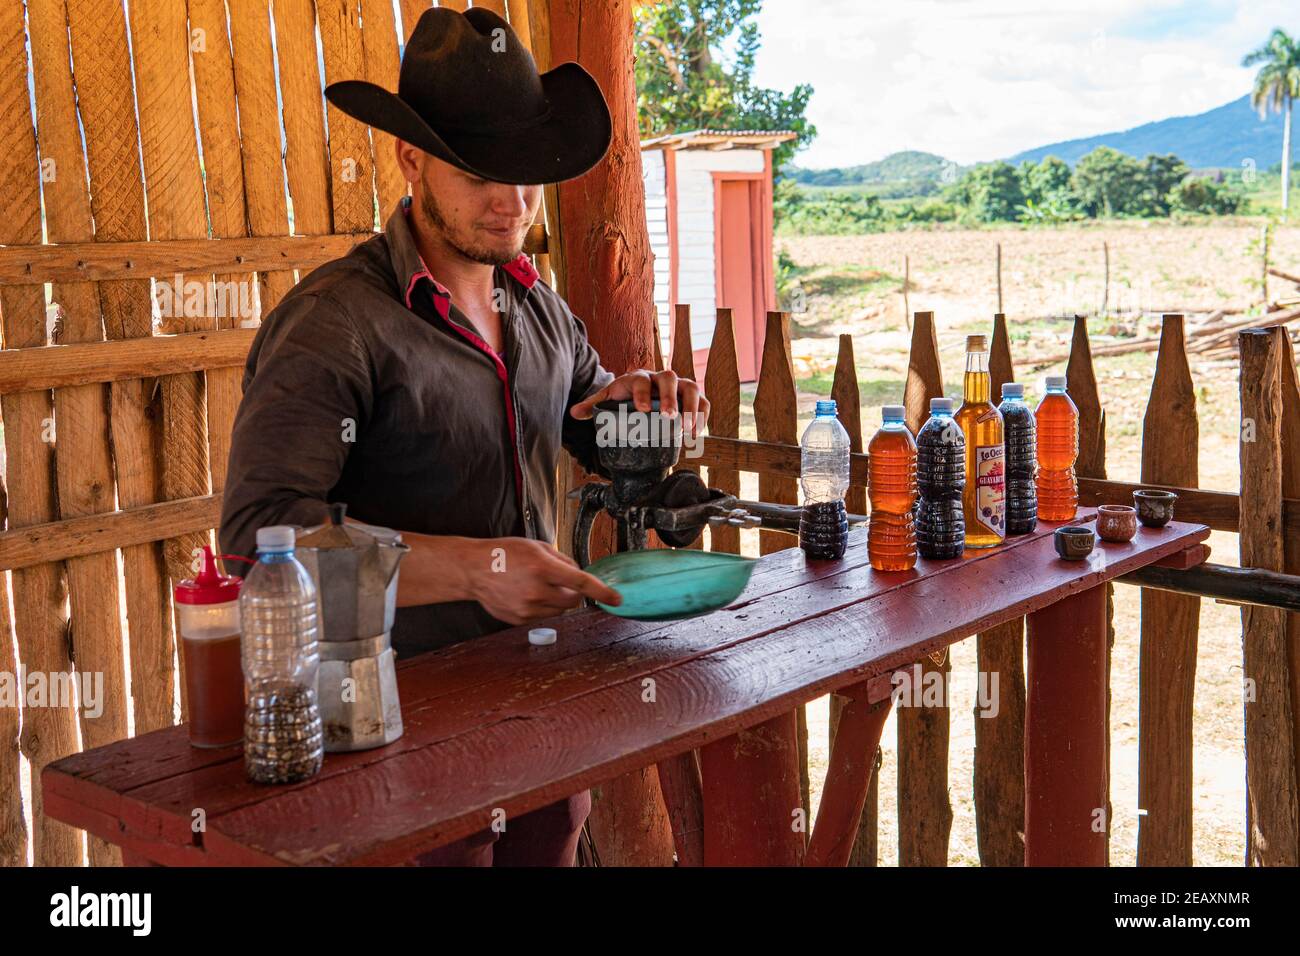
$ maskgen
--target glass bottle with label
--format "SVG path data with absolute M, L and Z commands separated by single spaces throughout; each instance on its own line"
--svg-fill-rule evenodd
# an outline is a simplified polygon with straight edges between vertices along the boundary
M 984 548 L 999 545 L 1005 537 L 1005 475 L 1003 421 L 1001 414 L 991 401 L 991 384 L 986 336 L 972 335 L 967 337 L 967 359 L 964 380 L 964 401 L 954 418 L 964 434 L 966 449 L 966 483 L 963 496 L 963 509 L 965 525 L 965 547 Z

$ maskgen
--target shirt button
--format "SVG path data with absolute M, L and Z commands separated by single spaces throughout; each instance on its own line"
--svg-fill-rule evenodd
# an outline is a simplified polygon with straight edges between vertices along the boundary
M 531 508 L 525 508 L 524 515 L 525 520 L 531 522 L 532 518 L 532 513 Z

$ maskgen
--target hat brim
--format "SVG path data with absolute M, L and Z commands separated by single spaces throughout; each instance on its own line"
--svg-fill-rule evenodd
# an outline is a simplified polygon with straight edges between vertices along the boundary
M 515 130 L 473 133 L 456 130 L 440 134 L 400 97 L 377 84 L 356 80 L 334 82 L 325 88 L 326 99 L 343 112 L 364 123 L 391 134 L 463 170 L 492 181 L 522 185 L 554 183 L 574 178 L 590 170 L 603 158 L 612 136 L 612 123 L 607 104 L 594 78 L 577 63 L 565 63 L 540 76 L 549 111 L 544 121 Z

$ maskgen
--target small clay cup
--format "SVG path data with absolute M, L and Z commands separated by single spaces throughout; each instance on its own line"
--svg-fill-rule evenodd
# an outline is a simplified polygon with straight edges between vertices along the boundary
M 1057 553 L 1064 560 L 1083 560 L 1091 553 L 1095 544 L 1095 534 L 1091 528 L 1083 526 L 1068 526 L 1057 529 L 1054 533 L 1054 542 Z
M 1151 489 L 1139 489 L 1133 493 L 1138 518 L 1145 527 L 1152 528 L 1162 528 L 1173 518 L 1174 505 L 1178 496 L 1173 492 Z
M 1132 540 L 1136 533 L 1137 525 L 1137 514 L 1134 507 L 1122 505 L 1103 505 L 1098 508 L 1097 533 L 1102 540 L 1114 543 L 1124 543 Z

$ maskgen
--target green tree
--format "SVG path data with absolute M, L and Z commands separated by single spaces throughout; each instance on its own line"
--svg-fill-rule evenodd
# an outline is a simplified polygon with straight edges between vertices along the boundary
M 969 216 L 979 222 L 1012 221 L 1017 218 L 1018 211 L 1025 201 L 1021 180 L 1015 168 L 1002 160 L 976 166 L 966 172 L 948 191 L 947 198 L 966 207 Z
M 1072 177 L 1072 189 L 1081 207 L 1092 217 L 1121 215 L 1139 210 L 1146 182 L 1146 169 L 1141 161 L 1110 147 L 1100 145 L 1079 160 Z
M 1072 198 L 1070 194 L 1071 169 L 1067 163 L 1055 156 L 1048 155 L 1037 163 L 1027 160 L 1021 163 L 1019 173 L 1026 202 L 1040 206 L 1056 201 L 1068 201 Z
M 1178 156 L 1171 154 L 1159 156 L 1153 154 L 1146 156 L 1142 190 L 1138 202 L 1140 206 L 1132 211 L 1142 215 L 1155 216 L 1167 216 L 1171 209 L 1171 194 L 1190 173 L 1190 169 Z
M 1300 96 L 1300 43 L 1290 37 L 1281 29 L 1277 27 L 1263 46 L 1248 54 L 1243 60 L 1243 66 L 1262 65 L 1256 77 L 1251 96 L 1252 105 L 1264 116 L 1270 109 L 1282 113 L 1284 118 L 1282 169 L 1282 209 L 1284 217 L 1288 208 L 1291 165 L 1291 134 L 1293 101 Z
M 754 85 L 752 75 L 760 38 L 754 19 L 761 9 L 761 0 L 679 0 L 673 3 L 649 4 L 636 7 L 636 73 L 640 130 L 644 137 L 703 128 L 740 129 L 789 129 L 799 134 L 798 140 L 780 145 L 773 153 L 773 168 L 778 178 L 797 150 L 810 144 L 817 130 L 806 118 L 806 109 L 813 90 L 809 84 L 799 84 L 788 94 Z

